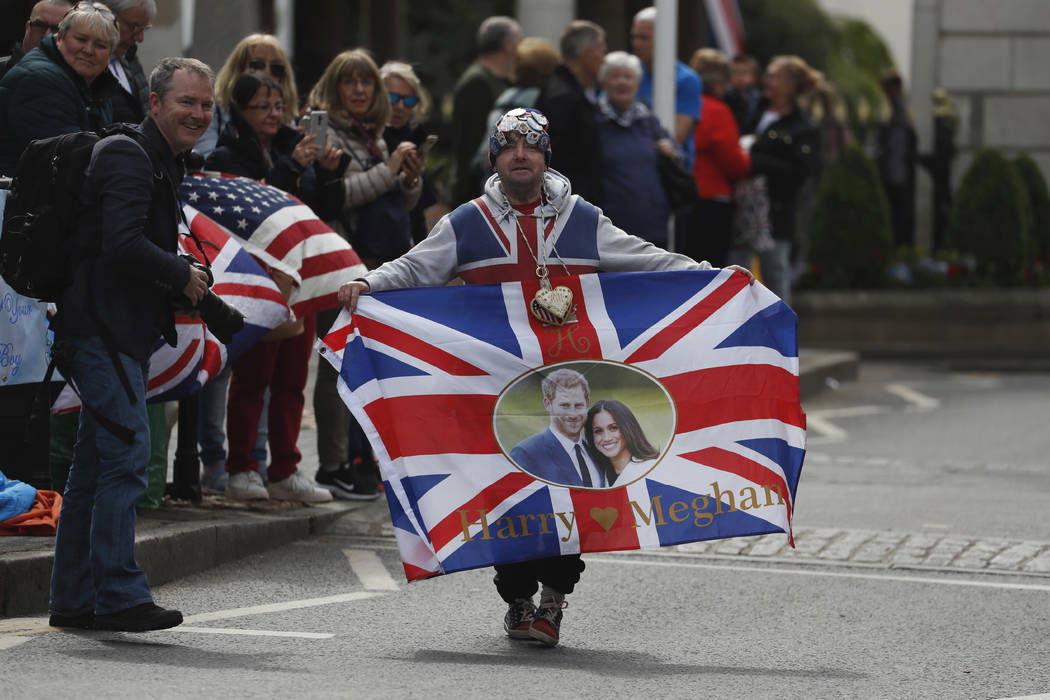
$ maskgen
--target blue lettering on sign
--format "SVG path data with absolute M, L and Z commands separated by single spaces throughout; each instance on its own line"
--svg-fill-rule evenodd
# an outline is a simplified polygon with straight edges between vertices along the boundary
M 13 377 L 17 375 L 22 363 L 22 357 L 21 353 L 15 353 L 13 343 L 0 344 L 0 367 L 5 368 L 13 368 L 10 375 Z
M 0 300 L 0 308 L 9 318 L 11 324 L 17 324 L 21 318 L 31 316 L 33 309 L 33 302 L 8 292 Z

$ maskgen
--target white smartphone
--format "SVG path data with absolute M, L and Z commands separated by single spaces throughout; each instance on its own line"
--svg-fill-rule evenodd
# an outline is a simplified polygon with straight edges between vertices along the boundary
M 326 147 L 328 122 L 328 115 L 326 111 L 320 110 L 313 110 L 306 116 L 309 117 L 307 131 L 314 136 L 314 140 L 313 144 L 319 149 L 318 153 L 323 153 Z

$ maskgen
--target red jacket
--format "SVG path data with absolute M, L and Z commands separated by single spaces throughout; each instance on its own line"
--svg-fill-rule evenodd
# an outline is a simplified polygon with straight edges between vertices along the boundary
M 731 181 L 746 176 L 750 166 L 750 155 L 739 146 L 739 130 L 731 111 L 723 101 L 705 94 L 702 98 L 701 119 L 694 131 L 695 158 L 693 173 L 701 199 L 728 198 L 732 195 Z

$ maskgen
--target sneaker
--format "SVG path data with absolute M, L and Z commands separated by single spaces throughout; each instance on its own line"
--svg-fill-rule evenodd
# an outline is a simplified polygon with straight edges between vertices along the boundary
M 267 488 L 271 499 L 286 501 L 298 501 L 306 503 L 322 503 L 332 501 L 333 497 L 329 491 L 315 486 L 297 470 L 289 477 L 280 481 L 271 482 Z
M 315 479 L 319 486 L 329 491 L 335 498 L 347 500 L 373 500 L 379 497 L 379 490 L 369 490 L 355 482 L 354 473 L 349 464 L 344 464 L 334 471 L 318 470 Z
M 200 484 L 202 492 L 213 494 L 220 494 L 224 493 L 227 485 L 229 476 L 225 470 L 225 463 L 221 461 L 202 465 L 202 470 L 200 478 Z
M 94 629 L 95 615 L 91 612 L 78 615 L 64 615 L 55 613 L 51 613 L 49 617 L 49 625 L 58 628 Z
M 531 638 L 530 630 L 536 609 L 532 599 L 524 599 L 520 598 L 510 603 L 504 619 L 504 628 L 508 636 L 515 639 L 527 639 Z
M 112 630 L 130 632 L 141 632 L 171 628 L 181 624 L 184 619 L 180 611 L 163 609 L 151 602 L 135 606 L 112 614 L 95 616 L 94 629 L 99 630 Z
M 269 498 L 269 494 L 257 471 L 241 472 L 230 475 L 225 490 L 225 495 L 230 498 L 238 500 L 265 500 Z
M 563 615 L 562 610 L 569 604 L 563 599 L 548 598 L 541 600 L 540 604 L 535 613 L 529 632 L 529 636 L 551 647 L 558 645 L 560 625 Z

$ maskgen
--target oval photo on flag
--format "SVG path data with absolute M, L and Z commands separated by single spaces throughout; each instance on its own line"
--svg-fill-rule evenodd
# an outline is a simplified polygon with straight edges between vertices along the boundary
M 674 403 L 665 387 L 649 373 L 627 364 L 608 361 L 575 361 L 543 366 L 516 378 L 499 394 L 493 414 L 493 431 L 502 452 L 518 469 L 538 479 L 555 485 L 598 489 L 621 488 L 643 477 L 657 465 L 669 446 L 675 433 L 677 419 Z M 580 445 L 579 455 L 575 450 L 575 443 Z

